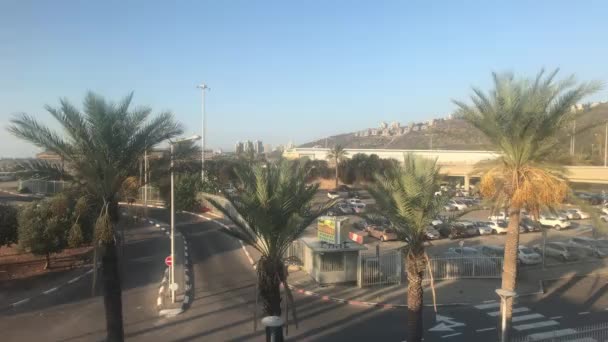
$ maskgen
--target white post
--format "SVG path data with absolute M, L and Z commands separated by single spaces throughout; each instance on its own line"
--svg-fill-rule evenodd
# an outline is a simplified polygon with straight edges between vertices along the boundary
M 148 211 L 148 167 L 147 152 L 147 148 L 144 153 L 144 216 L 147 217 Z
M 604 166 L 605 168 L 608 167 L 608 163 L 607 165 L 608 159 L 608 122 L 606 122 L 605 133 L 604 153 Z
M 170 239 L 171 247 L 171 260 L 172 262 L 171 267 L 171 271 L 170 280 L 171 284 L 170 286 L 171 292 L 172 302 L 175 303 L 175 285 L 173 285 L 175 282 L 175 273 L 174 242 L 174 231 L 175 227 L 174 220 L 175 216 L 174 199 L 174 161 L 173 154 L 174 150 L 174 146 L 171 142 L 170 147 L 170 156 L 171 160 L 170 164 L 171 170 L 170 179 L 171 193 L 170 197 L 171 203 L 170 219 L 171 229 Z
M 202 138 L 201 165 L 201 178 L 204 182 L 205 177 L 204 172 L 205 151 L 206 143 L 206 133 L 205 135 L 206 127 L 205 104 L 205 90 L 210 88 L 204 83 L 196 87 L 201 88 L 202 100 L 201 104 L 202 120 L 201 134 Z

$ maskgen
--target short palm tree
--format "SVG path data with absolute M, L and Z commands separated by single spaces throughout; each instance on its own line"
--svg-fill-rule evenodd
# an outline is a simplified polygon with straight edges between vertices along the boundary
M 83 184 L 95 200 L 103 203 L 103 208 L 97 221 L 95 235 L 96 243 L 102 246 L 102 259 L 104 295 L 108 341 L 123 341 L 121 286 L 117 259 L 115 225 L 118 220 L 118 195 L 125 180 L 136 172 L 139 159 L 146 149 L 180 134 L 181 130 L 170 113 L 163 113 L 148 121 L 151 110 L 145 107 L 131 110 L 132 93 L 117 104 L 109 103 L 96 94 L 88 93 L 84 101 L 84 112 L 80 111 L 66 100 L 61 100 L 58 108 L 46 107 L 47 111 L 55 118 L 63 129 L 62 135 L 41 124 L 31 116 L 22 114 L 12 119 L 8 130 L 17 137 L 30 142 L 37 146 L 56 153 L 64 159 L 80 184 Z
M 348 154 L 346 150 L 342 146 L 338 144 L 331 148 L 328 153 L 327 156 L 328 159 L 333 160 L 335 167 L 335 188 L 339 187 L 338 186 L 339 176 L 339 162 L 346 158 L 347 154 Z
M 261 164 L 245 166 L 237 171 L 241 189 L 240 193 L 229 197 L 230 205 L 226 206 L 212 198 L 208 198 L 209 202 L 228 217 L 237 226 L 232 230 L 225 229 L 224 232 L 255 248 L 262 255 L 257 262 L 258 288 L 265 314 L 272 316 L 281 316 L 280 284 L 283 283 L 289 300 L 292 300 L 287 283 L 287 276 L 285 264 L 285 254 L 288 248 L 319 215 L 328 207 L 324 206 L 313 211 L 310 204 L 318 188 L 318 185 L 306 185 L 307 169 L 300 163 L 283 160 L 275 164 Z
M 403 252 L 407 272 L 408 286 L 407 302 L 408 306 L 408 341 L 421 341 L 423 334 L 423 319 L 422 315 L 423 303 L 423 293 L 422 282 L 427 258 L 425 250 L 425 230 L 442 210 L 446 202 L 445 198 L 434 194 L 440 190 L 441 178 L 436 160 L 428 159 L 411 155 L 407 155 L 402 166 L 387 170 L 382 174 L 376 176 L 376 182 L 370 186 L 369 193 L 375 200 L 379 212 L 391 222 L 400 240 L 406 242 Z
M 497 159 L 479 164 L 477 172 L 482 173 L 480 192 L 486 197 L 493 199 L 497 208 L 509 207 L 509 223 L 505 247 L 502 288 L 511 291 L 516 290 L 517 260 L 519 233 L 520 210 L 524 208 L 533 211 L 544 206 L 552 207 L 561 203 L 567 193 L 568 187 L 561 167 L 554 162 L 554 151 L 558 150 L 561 136 L 565 136 L 565 129 L 579 113 L 572 112 L 571 107 L 588 95 L 599 89 L 599 83 L 585 83 L 577 85 L 573 76 L 560 81 L 555 80 L 558 69 L 547 75 L 542 71 L 533 79 L 515 79 L 512 74 L 493 74 L 494 89 L 486 94 L 478 89 L 473 89 L 474 95 L 471 96 L 472 106 L 455 100 L 461 116 L 484 134 L 500 154 Z M 506 314 L 509 330 L 512 313 L 512 298 L 506 301 Z

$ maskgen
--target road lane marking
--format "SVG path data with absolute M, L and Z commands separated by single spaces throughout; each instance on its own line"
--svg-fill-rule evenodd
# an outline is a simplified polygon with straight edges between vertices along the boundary
M 531 341 L 538 341 L 546 339 L 556 337 L 554 338 L 575 334 L 577 331 L 573 329 L 561 329 L 563 330 L 558 330 L 528 335 L 528 340 Z
M 495 300 L 486 300 L 481 303 L 493 303 L 497 301 Z
M 514 329 L 518 331 L 522 331 L 527 330 L 550 326 L 559 325 L 560 324 L 556 321 L 551 320 L 547 321 L 542 321 L 533 323 L 517 325 L 513 326 Z
M 591 313 L 587 311 L 588 312 L 579 312 L 578 315 L 586 315 Z
M 441 338 L 447 338 L 457 336 L 463 334 L 461 333 L 456 333 L 452 334 L 446 335 L 441 336 Z
M 74 278 L 68 281 L 68 284 L 71 284 L 78 281 L 78 279 L 79 281 L 81 277 L 80 276 L 75 278 Z
M 534 319 L 543 318 L 545 317 L 541 314 L 537 313 L 532 313 L 534 314 L 531 314 L 519 316 L 512 317 L 512 322 L 519 322 Z
M 555 316 L 553 317 L 548 318 L 552 320 L 560 319 L 563 317 L 561 316 Z
M 59 287 L 55 287 L 53 288 L 52 288 L 48 290 L 43 292 L 44 295 L 49 294 L 57 290 L 58 288 Z
M 512 313 L 517 313 L 530 311 L 530 309 L 526 307 L 521 307 L 517 308 L 512 309 Z M 494 311 L 496 312 L 491 312 L 487 314 L 490 316 L 496 317 L 501 315 L 501 311 Z
M 22 304 L 26 303 L 30 301 L 30 298 L 26 298 L 24 299 L 19 301 L 12 304 L 10 305 L 14 306 L 18 306 Z
M 487 331 L 496 330 L 496 327 L 493 327 L 489 328 L 477 329 L 476 332 L 483 332 Z
M 493 308 L 501 307 L 499 302 L 493 302 L 495 303 L 490 303 L 486 304 L 476 305 L 475 308 L 482 310 Z

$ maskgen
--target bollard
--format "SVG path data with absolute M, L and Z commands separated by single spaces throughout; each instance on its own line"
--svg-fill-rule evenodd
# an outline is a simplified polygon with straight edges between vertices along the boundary
M 266 336 L 266 342 L 284 342 L 283 331 L 283 321 L 281 317 L 275 316 L 267 316 L 262 319 L 261 323 L 265 326 Z

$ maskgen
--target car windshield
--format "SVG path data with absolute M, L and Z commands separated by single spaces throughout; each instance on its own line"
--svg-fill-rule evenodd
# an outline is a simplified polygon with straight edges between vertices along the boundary
M 534 254 L 535 252 L 531 249 L 527 247 L 524 247 L 520 246 L 519 251 L 523 254 Z

